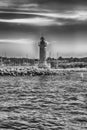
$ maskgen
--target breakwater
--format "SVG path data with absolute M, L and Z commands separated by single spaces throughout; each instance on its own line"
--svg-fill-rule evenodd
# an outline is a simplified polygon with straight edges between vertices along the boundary
M 54 75 L 58 74 L 58 71 L 51 69 L 42 69 L 34 67 L 29 67 L 19 66 L 21 67 L 17 66 L 18 67 L 14 66 L 15 67 L 11 66 L 9 67 L 4 67 L 0 68 L 0 76 L 33 76 L 46 75 Z
M 49 69 L 51 68 L 43 69 L 35 67 L 20 66 L 6 66 L 4 67 L 0 67 L 0 76 L 33 76 L 48 75 L 54 75 L 65 74 L 76 71 L 78 72 L 79 71 L 87 71 L 87 69 L 86 68 L 80 69 L 81 68 L 73 69 L 75 68 L 71 69 Z

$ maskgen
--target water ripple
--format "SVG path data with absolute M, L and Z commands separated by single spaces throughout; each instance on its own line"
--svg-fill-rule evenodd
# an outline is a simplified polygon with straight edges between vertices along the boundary
M 0 130 L 86 130 L 87 128 L 87 85 L 86 76 L 84 81 L 80 81 L 80 77 L 78 77 L 76 80 L 75 76 L 80 76 L 79 72 L 73 72 L 76 74 L 70 74 L 70 76 L 67 80 L 66 74 L 65 76 L 60 75 L 56 76 L 54 76 L 26 77 L 0 77 Z

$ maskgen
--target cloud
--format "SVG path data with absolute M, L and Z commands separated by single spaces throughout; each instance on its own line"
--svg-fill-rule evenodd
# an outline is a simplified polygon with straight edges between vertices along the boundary
M 38 7 L 39 5 L 35 3 L 31 3 L 29 4 L 24 4 L 19 7 L 24 8 L 34 7 Z
M 57 13 L 40 13 L 36 12 L 35 14 L 35 12 L 29 13 L 29 14 L 41 16 L 51 18 L 62 19 L 66 19 L 79 20 L 87 20 L 87 11 L 65 11 L 67 12 Z
M 61 12 L 59 12 L 55 11 L 57 12 L 53 11 L 44 9 L 34 9 L 33 12 L 30 8 L 28 13 L 28 10 L 27 12 L 25 11 L 26 12 L 22 11 L 11 12 L 9 11 L 0 11 L 0 13 L 5 14 L 3 13 L 8 14 L 8 13 L 13 14 L 17 14 L 21 15 L 19 14 L 23 15 L 21 14 L 26 15 L 28 15 L 31 16 L 29 15 L 33 16 L 38 17 L 38 16 L 47 18 L 60 19 L 65 19 L 80 20 L 87 20 L 87 10 L 76 10 Z
M 57 21 L 53 19 L 44 18 L 38 17 L 34 17 L 36 18 L 26 18 L 22 19 L 24 18 L 20 19 L 0 19 L 0 22 L 9 23 L 23 24 L 31 25 L 38 26 L 44 26 L 57 25 L 61 25 L 64 23 L 58 22 Z
M 84 10 L 82 10 L 78 9 L 80 10 L 64 11 L 61 12 L 49 10 L 38 8 L 29 8 L 29 10 L 27 11 L 17 11 L 13 12 L 9 11 L 0 11 L 1 14 L 4 14 L 1 16 L 6 16 L 4 15 L 8 14 L 8 17 L 8 19 L 5 19 L 1 18 L 0 21 L 1 22 L 8 23 L 23 24 L 37 26 L 49 26 L 53 25 L 60 26 L 76 24 L 81 23 L 81 24 L 85 22 L 86 20 L 87 22 L 87 10 L 82 9 Z M 27 6 L 38 6 L 38 4 L 30 4 Z M 9 16 L 11 18 L 11 15 L 15 17 L 12 19 L 10 19 L 9 20 Z M 20 18 L 16 18 L 18 16 L 20 16 Z M 15 14 L 17 15 L 13 15 L 12 14 Z M 11 14 L 10 16 L 9 14 Z
M 0 39 L 0 43 L 9 43 L 22 44 L 30 44 L 31 43 L 32 44 L 34 42 L 29 39 Z
M 39 5 L 35 3 L 31 3 L 29 4 L 23 4 L 19 6 L 18 10 L 22 10 L 26 11 L 33 10 L 38 10 L 39 6 Z

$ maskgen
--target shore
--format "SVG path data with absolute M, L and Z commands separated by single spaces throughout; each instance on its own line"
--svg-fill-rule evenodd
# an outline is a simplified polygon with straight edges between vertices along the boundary
M 49 68 L 47 69 L 43 69 L 35 67 L 21 66 L 0 66 L 0 76 L 33 76 L 48 75 L 55 75 L 64 74 L 72 72 L 87 72 L 87 68 L 74 68 L 60 69 L 53 69 Z

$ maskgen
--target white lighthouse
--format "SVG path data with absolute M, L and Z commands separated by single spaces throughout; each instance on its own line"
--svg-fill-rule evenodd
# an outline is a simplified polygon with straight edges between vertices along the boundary
M 39 63 L 38 67 L 41 68 L 46 68 L 47 67 L 46 60 L 46 52 L 47 42 L 46 42 L 44 37 L 42 37 L 40 38 L 39 47 Z

